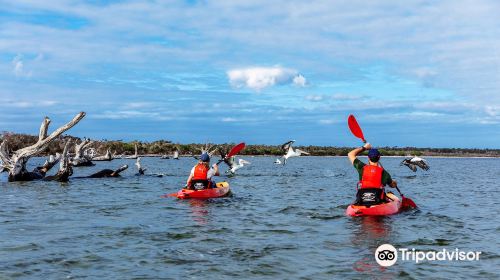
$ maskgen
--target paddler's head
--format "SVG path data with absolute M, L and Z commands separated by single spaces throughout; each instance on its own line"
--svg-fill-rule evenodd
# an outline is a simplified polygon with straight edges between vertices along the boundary
M 207 164 L 210 162 L 210 157 L 207 153 L 203 153 L 200 157 L 200 161 Z
M 379 161 L 380 157 L 380 153 L 377 149 L 373 148 L 368 151 L 368 155 L 369 161 L 374 162 L 372 163 L 377 163 Z

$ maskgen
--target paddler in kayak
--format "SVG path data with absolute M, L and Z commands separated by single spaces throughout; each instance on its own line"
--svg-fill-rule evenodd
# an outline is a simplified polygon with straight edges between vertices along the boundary
M 362 147 L 357 148 L 348 153 L 348 157 L 351 162 L 358 172 L 360 181 L 358 184 L 358 188 L 355 205 L 364 205 L 366 206 L 380 204 L 386 202 L 386 197 L 384 188 L 385 184 L 391 187 L 397 187 L 397 182 L 391 178 L 390 174 L 383 168 L 379 162 L 381 156 L 379 150 L 371 148 L 371 144 L 367 143 Z M 368 164 L 363 163 L 361 160 L 357 159 L 358 155 L 368 149 Z
M 212 165 L 212 168 L 210 168 L 210 157 L 207 153 L 203 153 L 200 157 L 199 162 L 192 169 L 189 177 L 186 184 L 185 188 L 190 189 L 202 189 L 213 188 L 217 185 L 211 180 L 213 176 L 219 176 L 219 170 L 217 164 Z

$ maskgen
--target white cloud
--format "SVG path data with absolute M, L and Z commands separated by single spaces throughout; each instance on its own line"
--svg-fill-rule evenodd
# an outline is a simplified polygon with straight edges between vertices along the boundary
M 128 102 L 123 105 L 122 108 L 128 110 L 133 109 L 137 109 L 150 107 L 155 104 L 154 103 L 148 102 Z
M 120 110 L 118 111 L 106 111 L 102 113 L 94 115 L 93 117 L 97 119 L 129 119 L 144 118 L 162 120 L 168 120 L 169 118 L 170 117 L 163 116 L 158 113 L 154 112 L 145 112 L 134 110 Z
M 19 54 L 13 58 L 12 62 L 13 68 L 13 72 L 16 77 L 24 77 L 28 78 L 32 76 L 32 72 L 30 71 L 26 71 L 24 67 L 23 58 L 23 56 Z
M 330 125 L 336 123 L 340 122 L 338 121 L 340 120 L 326 119 L 322 119 L 318 121 L 321 124 L 326 125 Z
M 304 97 L 306 98 L 304 99 L 311 101 L 322 101 L 324 98 L 324 96 L 320 95 L 308 95 Z
M 300 74 L 296 76 L 293 79 L 293 83 L 298 86 L 304 87 L 306 84 L 306 80 L 304 76 Z
M 237 120 L 237 119 L 229 117 L 224 117 L 226 118 L 222 118 L 222 122 L 236 122 Z
M 246 87 L 256 91 L 276 85 L 280 85 L 292 83 L 299 86 L 304 86 L 307 80 L 294 69 L 286 68 L 276 66 L 274 67 L 257 67 L 228 70 L 227 74 L 230 84 L 234 87 L 239 88 Z
M 332 97 L 332 99 L 340 101 L 347 101 L 358 100 L 362 98 L 361 96 L 350 95 L 348 94 L 342 94 L 338 93 L 340 94 L 334 94 Z
M 46 107 L 50 107 L 55 105 L 59 103 L 59 102 L 52 100 L 33 101 L 21 100 L 6 100 L 4 103 L 5 106 L 16 108 L 33 108 Z
M 340 101 L 352 101 L 359 100 L 363 98 L 362 96 L 345 94 L 338 93 L 340 94 L 326 95 L 320 95 L 312 94 L 305 96 L 305 99 L 309 101 L 315 101 L 315 102 L 331 100 Z
M 488 116 L 493 117 L 500 117 L 500 106 L 485 106 L 485 112 L 486 112 Z

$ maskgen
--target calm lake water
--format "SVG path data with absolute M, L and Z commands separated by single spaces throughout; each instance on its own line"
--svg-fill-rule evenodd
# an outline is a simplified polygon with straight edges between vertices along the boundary
M 202 201 L 159 198 L 162 194 L 175 192 L 183 185 L 190 169 L 195 163 L 195 159 L 167 160 L 143 157 L 142 162 L 148 173 L 165 173 L 163 177 L 135 176 L 134 160 L 119 159 L 111 162 L 99 162 L 96 166 L 75 168 L 74 176 L 83 176 L 104 168 L 114 169 L 127 162 L 130 167 L 121 178 L 89 179 L 73 179 L 68 183 L 44 182 L 26 182 L 6 183 L 6 173 L 0 174 L 0 278 L 45 279 L 258 279 L 397 279 L 498 279 L 500 275 L 500 243 L 499 192 L 500 159 L 429 158 L 430 171 L 413 173 L 406 166 L 399 166 L 400 158 L 383 158 L 384 167 L 398 180 L 402 191 L 419 205 L 420 209 L 382 218 L 352 218 L 344 215 L 345 208 L 353 201 L 358 174 L 345 157 L 304 157 L 291 159 L 286 166 L 274 165 L 272 157 L 241 157 L 253 163 L 243 168 L 233 177 L 221 176 L 221 180 L 229 180 L 233 193 L 231 197 Z M 447 250 L 482 251 L 480 260 L 456 262 L 399 262 L 388 268 L 379 267 L 374 258 L 374 250 L 383 243 L 421 250 Z M 41 163 L 43 159 L 35 158 L 29 164 Z

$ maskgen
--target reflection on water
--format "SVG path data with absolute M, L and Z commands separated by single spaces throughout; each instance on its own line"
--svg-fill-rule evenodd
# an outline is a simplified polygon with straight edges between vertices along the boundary
M 136 176 L 133 168 L 124 172 L 122 178 L 88 179 L 75 179 L 66 184 L 47 182 L 0 183 L 2 206 L 0 212 L 0 278 L 59 279 L 67 278 L 110 279 L 158 279 L 162 278 L 183 279 L 187 277 L 202 279 L 288 279 L 339 279 L 454 278 L 458 275 L 464 278 L 499 279 L 498 237 L 499 227 L 494 217 L 498 210 L 497 197 L 489 195 L 497 184 L 497 174 L 491 170 L 500 170 L 500 159 L 428 159 L 432 169 L 428 172 L 413 172 L 399 165 L 400 158 L 384 158 L 384 166 L 399 183 L 403 193 L 419 205 L 419 211 L 410 211 L 388 217 L 345 217 L 345 208 L 353 201 L 358 174 L 345 158 L 331 157 L 304 157 L 291 159 L 286 166 L 275 165 L 273 157 L 255 157 L 250 164 L 230 178 L 222 177 L 230 182 L 233 196 L 205 201 L 159 198 L 161 194 L 178 192 L 196 160 L 182 157 L 179 161 L 143 158 L 142 163 L 149 172 L 168 174 L 164 177 Z M 462 248 L 483 251 L 485 257 L 478 263 L 439 264 L 431 263 L 400 263 L 385 269 L 377 265 L 374 259 L 374 250 L 385 242 L 400 248 L 416 246 L 420 249 Z M 75 176 L 85 176 L 104 168 L 113 169 L 126 163 L 133 167 L 134 160 L 118 159 L 111 162 L 99 162 L 95 167 L 75 168 Z M 44 159 L 35 158 L 30 164 L 41 163 Z M 456 173 L 455 166 L 460 166 L 464 172 Z
M 394 222 L 391 217 L 377 216 L 369 216 L 367 217 L 352 217 L 352 222 L 357 225 L 357 229 L 353 233 L 353 237 L 352 241 L 354 245 L 359 245 L 366 242 L 375 240 L 378 242 L 386 240 L 392 229 L 392 222 Z
M 206 225 L 208 222 L 209 209 L 206 207 L 208 202 L 210 201 L 204 200 L 192 199 L 186 201 L 189 203 L 190 209 L 190 215 L 195 222 L 200 225 Z
M 392 229 L 391 217 L 370 216 L 372 217 L 352 217 L 352 223 L 355 224 L 355 229 L 352 233 L 351 241 L 354 247 L 360 248 L 359 259 L 354 262 L 353 269 L 364 274 L 372 278 L 379 278 L 379 273 L 386 269 L 377 264 L 373 256 L 376 248 L 380 245 L 386 243 L 390 236 Z

